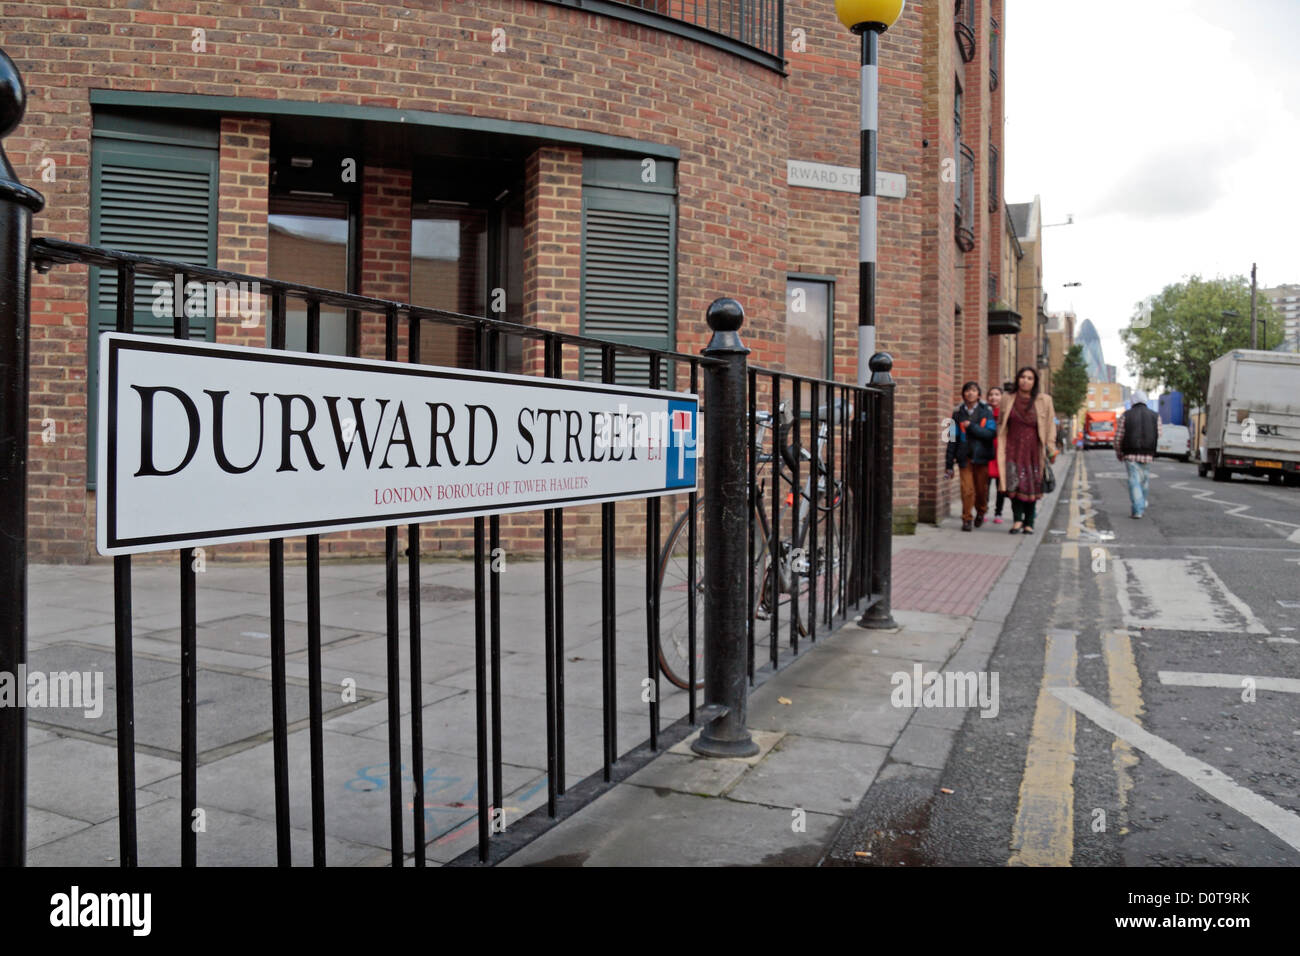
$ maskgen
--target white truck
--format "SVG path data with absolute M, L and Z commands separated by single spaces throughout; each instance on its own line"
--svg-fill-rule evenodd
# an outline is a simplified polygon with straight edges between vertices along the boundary
M 1215 481 L 1228 481 L 1233 473 L 1267 477 L 1274 483 L 1300 483 L 1300 354 L 1271 351 L 1241 349 L 1227 353 L 1211 363 L 1207 405 L 1197 468 L 1201 478 L 1211 473 Z

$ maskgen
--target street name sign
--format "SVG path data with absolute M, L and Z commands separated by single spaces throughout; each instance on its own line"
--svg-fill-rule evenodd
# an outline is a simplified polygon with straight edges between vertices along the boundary
M 860 190 L 860 168 L 793 160 L 787 160 L 787 185 L 847 192 L 858 194 Z M 906 199 L 907 191 L 907 175 L 878 171 L 876 193 L 878 197 Z
M 666 495 L 695 490 L 698 399 L 694 394 L 399 363 L 185 341 L 109 332 L 101 336 L 98 423 L 97 549 L 102 555 L 133 553 Z

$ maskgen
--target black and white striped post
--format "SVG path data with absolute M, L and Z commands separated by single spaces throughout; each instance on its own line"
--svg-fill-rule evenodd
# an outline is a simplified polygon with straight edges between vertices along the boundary
M 836 13 L 842 23 L 862 39 L 861 74 L 860 175 L 859 308 L 858 331 L 857 385 L 862 386 L 869 382 L 871 374 L 869 362 L 875 351 L 875 296 L 877 249 L 877 199 L 876 192 L 879 83 L 878 78 L 878 39 L 902 14 L 907 0 L 835 0 Z
M 855 448 L 870 458 L 871 487 L 855 489 L 864 520 L 870 514 L 869 524 L 864 524 L 866 535 L 857 537 L 855 566 L 864 568 L 870 546 L 870 580 L 863 582 L 871 591 L 872 602 L 857 624 L 866 628 L 891 629 L 898 627 L 891 614 L 893 422 L 892 356 L 876 352 L 875 307 L 878 215 L 876 190 L 879 86 L 878 63 L 878 37 L 896 23 L 905 8 L 906 0 L 836 0 L 836 14 L 842 23 L 861 38 L 859 299 L 857 385 L 873 384 L 883 391 L 874 424 L 866 421 L 866 403 L 862 404 L 852 423 L 851 439 Z M 869 493 L 871 508 L 864 507 Z M 868 471 L 864 464 L 859 473 L 865 475 Z

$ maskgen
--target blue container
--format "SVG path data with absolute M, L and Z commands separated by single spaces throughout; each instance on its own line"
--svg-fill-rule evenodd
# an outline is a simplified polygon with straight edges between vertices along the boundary
M 1159 418 L 1162 424 L 1187 425 L 1182 392 L 1173 391 L 1160 397 L 1158 405 Z

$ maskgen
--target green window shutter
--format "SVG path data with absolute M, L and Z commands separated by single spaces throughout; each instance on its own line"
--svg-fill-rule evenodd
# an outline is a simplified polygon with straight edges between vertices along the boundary
M 673 196 L 627 190 L 587 187 L 583 191 L 581 334 L 613 341 L 672 350 L 675 340 L 675 288 L 676 211 Z M 617 355 L 615 359 L 615 381 L 620 384 L 647 385 L 649 380 L 649 357 Z M 582 349 L 583 379 L 599 381 L 601 377 L 601 355 L 596 349 Z M 661 368 L 661 383 L 671 371 L 665 364 Z
M 93 143 L 91 181 L 91 245 L 211 267 L 217 265 L 217 237 L 218 149 L 96 136 Z M 90 298 L 88 318 L 88 487 L 95 487 L 98 354 L 99 334 L 116 329 L 117 276 L 114 269 L 90 268 Z M 146 334 L 171 335 L 173 325 L 171 316 L 155 317 L 152 306 L 156 282 L 166 281 L 154 276 L 137 276 L 135 290 L 134 331 Z M 211 316 L 190 317 L 190 338 L 213 341 L 216 327 Z

